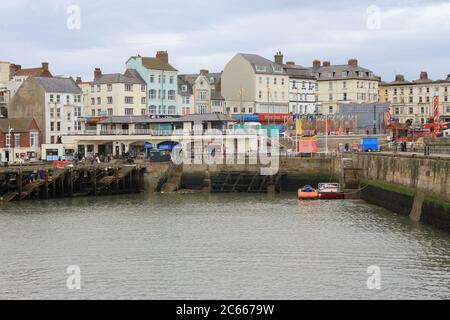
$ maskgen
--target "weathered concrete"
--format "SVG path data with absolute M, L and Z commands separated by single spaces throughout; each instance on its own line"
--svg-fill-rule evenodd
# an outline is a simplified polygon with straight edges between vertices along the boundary
M 285 191 L 295 191 L 307 184 L 317 185 L 318 182 L 339 181 L 339 176 L 336 176 L 336 172 L 340 172 L 340 167 L 335 168 L 335 166 L 340 166 L 339 162 L 334 160 L 331 156 L 327 157 L 322 157 L 316 156 L 311 158 L 289 157 L 280 158 L 277 166 L 279 169 L 276 173 L 280 178 L 279 187 Z M 248 164 L 230 164 L 198 165 L 195 164 L 183 166 L 183 174 L 181 184 L 183 188 L 194 189 L 203 189 L 208 186 L 204 182 L 215 177 L 220 172 L 261 172 L 261 165 Z
M 421 156 L 417 156 L 413 157 L 409 156 L 377 153 L 360 153 L 351 155 L 355 166 L 362 169 L 362 176 L 367 179 L 376 180 L 399 185 L 416 190 L 422 190 L 425 194 L 434 196 L 443 201 L 450 202 L 450 159 L 428 158 Z
M 354 164 L 362 169 L 360 175 L 361 184 L 365 185 L 362 195 L 362 199 L 403 215 L 409 216 L 411 220 L 427 223 L 450 232 L 450 158 L 416 156 L 397 154 L 373 153 L 374 154 L 360 153 L 352 156 Z

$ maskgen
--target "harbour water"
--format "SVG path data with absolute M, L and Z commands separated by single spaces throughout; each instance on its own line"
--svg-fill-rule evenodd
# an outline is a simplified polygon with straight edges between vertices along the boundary
M 0 299 L 273 299 L 450 299 L 450 235 L 358 200 L 303 202 L 296 201 L 295 194 L 270 195 L 212 194 L 171 194 L 150 196 L 142 194 L 134 195 L 18 202 L 0 205 Z M 67 266 L 78 265 L 81 271 L 81 290 L 69 290 L 66 285 Z M 381 290 L 369 290 L 367 284 L 369 266 L 378 266 L 381 271 Z

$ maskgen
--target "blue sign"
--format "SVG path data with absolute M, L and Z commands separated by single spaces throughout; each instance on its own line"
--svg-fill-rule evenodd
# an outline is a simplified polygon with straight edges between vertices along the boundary
M 152 143 L 146 142 L 144 144 L 144 148 L 147 149 L 153 149 L 153 147 L 154 147 Z
M 391 117 L 390 120 L 392 124 L 395 123 L 395 117 Z

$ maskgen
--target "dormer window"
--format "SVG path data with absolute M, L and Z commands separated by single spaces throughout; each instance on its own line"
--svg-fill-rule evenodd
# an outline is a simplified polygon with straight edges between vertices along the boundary
M 280 66 L 276 65 L 272 65 L 273 71 L 276 73 L 283 73 L 283 70 Z
M 213 84 L 214 84 L 215 80 L 214 77 L 211 77 L 210 79 L 210 83 Z
M 186 85 L 182 85 L 181 90 L 182 88 L 182 92 L 187 92 L 187 86 Z
M 264 66 L 260 66 L 256 65 L 255 68 L 257 72 L 267 72 L 267 68 Z

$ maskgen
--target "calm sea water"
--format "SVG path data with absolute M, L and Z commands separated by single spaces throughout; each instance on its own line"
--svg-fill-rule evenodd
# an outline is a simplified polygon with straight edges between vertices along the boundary
M 174 195 L 139 195 L 23 202 L 0 206 L 0 299 L 7 299 L 238 299 L 394 299 L 399 298 L 450 299 L 450 236 L 433 228 L 411 222 L 407 219 L 360 201 L 298 202 L 294 194 L 274 195 L 238 195 L 178 194 Z M 71 265 L 79 265 L 81 272 L 81 290 L 68 290 L 66 286 L 66 268 Z M 367 268 L 373 264 L 381 268 L 381 290 L 368 290 L 367 285 Z

